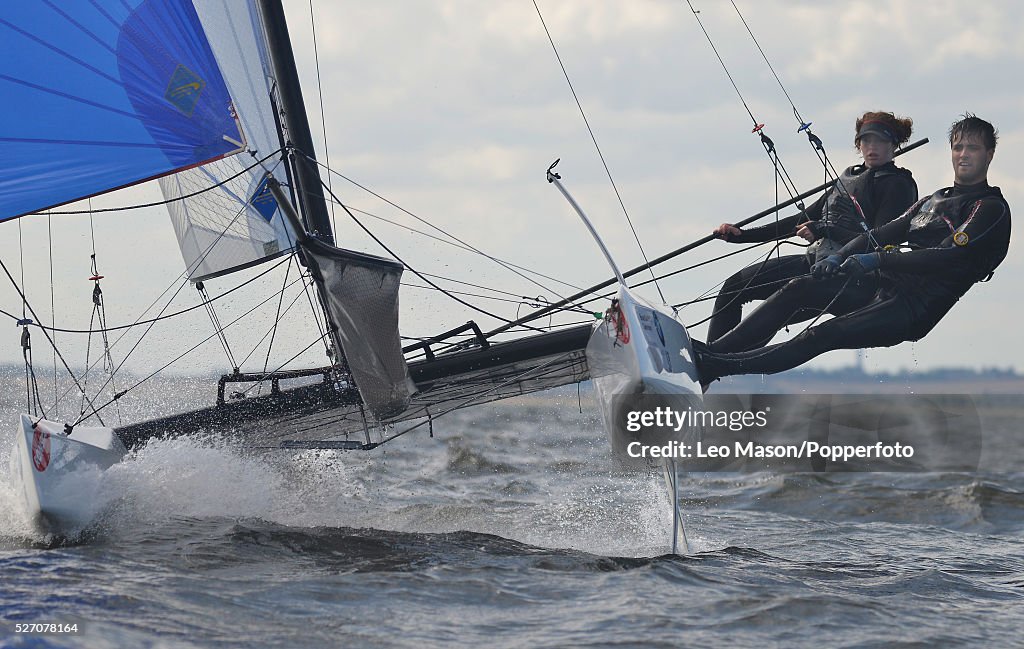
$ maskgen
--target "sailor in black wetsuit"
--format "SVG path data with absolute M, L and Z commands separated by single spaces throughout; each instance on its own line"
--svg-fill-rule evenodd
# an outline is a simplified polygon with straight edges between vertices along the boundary
M 862 155 L 865 163 L 847 168 L 841 175 L 838 183 L 804 211 L 765 226 L 742 230 L 730 224 L 723 224 L 713 232 L 729 242 L 746 243 L 783 239 L 797 235 L 812 243 L 806 254 L 772 257 L 743 269 L 726 280 L 716 300 L 708 332 L 708 342 L 715 342 L 740 322 L 743 304 L 768 298 L 787 280 L 807 274 L 815 262 L 835 252 L 842 246 L 865 231 L 862 223 L 866 219 L 868 228 L 880 227 L 904 212 L 918 197 L 917 186 L 908 170 L 897 167 L 893 162 L 895 147 L 909 139 L 912 132 L 912 119 L 899 117 L 887 112 L 867 112 L 856 121 L 855 145 Z M 849 195 L 856 199 L 863 213 L 864 220 L 857 211 Z
M 755 341 L 768 341 L 780 328 L 802 313 L 822 311 L 834 300 L 844 302 L 844 308 L 860 308 L 807 329 L 787 342 L 749 351 L 720 353 L 698 345 L 698 366 L 703 384 L 722 376 L 756 373 L 777 373 L 797 366 L 829 350 L 890 346 L 924 337 L 974 283 L 988 279 L 1007 254 L 1011 228 L 1010 208 L 997 188 L 987 184 L 987 171 L 995 150 L 997 135 L 991 124 L 968 113 L 950 128 L 955 186 L 937 191 L 888 224 L 873 231 L 874 239 L 883 246 L 908 242 L 909 252 L 874 251 L 868 235 L 861 235 L 833 255 L 815 264 L 811 276 L 793 280 L 759 307 L 723 340 L 724 344 L 744 347 L 747 343 L 728 340 L 734 336 Z

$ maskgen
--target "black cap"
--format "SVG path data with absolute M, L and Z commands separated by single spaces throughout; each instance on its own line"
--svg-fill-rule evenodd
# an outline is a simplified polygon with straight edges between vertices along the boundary
M 866 134 L 870 133 L 891 141 L 895 144 L 900 143 L 892 129 L 887 125 L 880 121 L 866 121 L 861 126 L 857 134 L 858 141 Z

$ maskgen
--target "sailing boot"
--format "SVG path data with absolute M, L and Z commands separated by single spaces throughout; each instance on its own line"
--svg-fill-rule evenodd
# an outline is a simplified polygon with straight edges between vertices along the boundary
M 718 375 L 714 374 L 712 366 L 714 365 L 713 356 L 715 355 L 709 349 L 707 344 L 698 340 L 691 340 L 694 358 L 702 394 L 706 393 L 712 383 L 720 378 Z

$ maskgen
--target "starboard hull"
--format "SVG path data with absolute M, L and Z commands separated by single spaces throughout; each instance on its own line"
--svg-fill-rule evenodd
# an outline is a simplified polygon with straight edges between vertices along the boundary
M 609 436 L 614 456 L 623 465 L 635 468 L 652 468 L 662 465 L 658 458 L 634 456 L 642 450 L 634 443 L 649 447 L 674 443 L 691 443 L 699 439 L 700 429 L 689 425 L 651 426 L 642 424 L 634 413 L 651 412 L 658 408 L 669 408 L 681 413 L 702 408 L 702 397 L 690 339 L 685 327 L 667 308 L 655 306 L 621 285 L 618 297 L 607 317 L 595 327 L 586 350 L 588 364 L 600 405 L 604 426 Z

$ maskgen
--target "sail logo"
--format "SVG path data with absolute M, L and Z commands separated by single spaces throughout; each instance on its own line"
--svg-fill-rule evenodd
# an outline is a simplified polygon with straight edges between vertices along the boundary
M 252 206 L 260 215 L 265 220 L 269 223 L 272 219 L 278 208 L 278 203 L 269 189 L 267 178 L 264 178 L 258 186 L 249 201 Z
M 44 472 L 49 464 L 51 453 L 50 435 L 37 427 L 34 428 L 31 455 L 33 464 L 36 470 L 40 472 Z
M 202 91 L 206 84 L 204 80 L 183 65 L 179 64 L 172 74 L 165 93 L 165 98 L 180 111 L 187 116 L 191 116 L 199 100 Z

